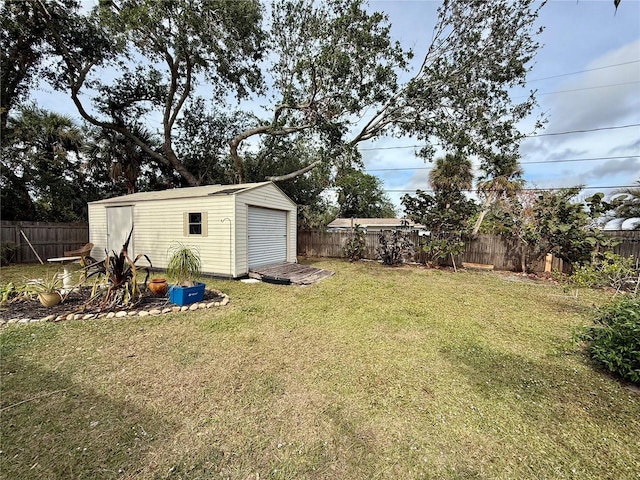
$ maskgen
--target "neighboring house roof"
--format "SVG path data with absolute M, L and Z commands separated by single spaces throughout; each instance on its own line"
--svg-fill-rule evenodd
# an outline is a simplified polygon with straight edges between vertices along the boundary
M 101 200 L 89 203 L 106 205 L 111 204 L 133 203 L 144 201 L 152 201 L 174 199 L 205 197 L 219 195 L 232 195 L 236 194 L 267 185 L 272 184 L 272 182 L 267 181 L 265 182 L 249 183 L 232 185 L 209 185 L 203 186 L 178 188 L 159 191 L 145 192 L 140 192 Z M 273 184 L 277 188 L 281 191 L 277 185 Z M 285 197 L 287 195 L 282 192 Z
M 409 219 L 389 218 L 338 218 L 328 224 L 328 228 L 349 228 L 353 225 L 359 225 L 364 228 L 374 227 L 381 228 L 399 228 L 405 226 L 416 229 L 420 228 L 424 228 L 424 226 L 416 223 Z

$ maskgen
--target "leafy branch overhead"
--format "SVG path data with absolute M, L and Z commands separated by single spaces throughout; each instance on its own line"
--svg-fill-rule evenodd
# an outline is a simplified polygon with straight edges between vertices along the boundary
M 266 6 L 256 0 L 228 1 L 205 0 L 168 2 L 121 0 L 102 1 L 91 11 L 82 10 L 79 3 L 32 0 L 26 4 L 44 23 L 47 62 L 43 62 L 43 75 L 58 89 L 68 92 L 84 121 L 127 137 L 158 164 L 172 169 L 190 186 L 217 180 L 207 177 L 217 169 L 189 160 L 176 143 L 192 109 L 208 105 L 196 119 L 231 111 L 230 103 L 250 100 L 265 107 L 263 111 L 239 112 L 231 122 L 217 122 L 227 128 L 223 135 L 215 133 L 216 144 L 208 147 L 210 163 L 228 162 L 228 171 L 235 182 L 247 179 L 247 157 L 272 161 L 272 147 L 282 141 L 307 143 L 314 153 L 306 163 L 284 173 L 268 173 L 264 176 L 276 181 L 294 178 L 322 165 L 357 166 L 360 161 L 357 144 L 389 135 L 410 135 L 428 144 L 418 154 L 430 160 L 436 141 L 448 150 L 478 155 L 490 163 L 495 156 L 515 157 L 522 133 L 515 126 L 532 112 L 535 102 L 533 93 L 522 102 L 515 102 L 508 93 L 513 86 L 524 86 L 527 72 L 538 48 L 536 20 L 542 4 L 529 0 L 444 0 L 432 25 L 425 18 L 425 31 L 432 29 L 431 42 L 407 51 L 393 39 L 387 15 L 371 10 L 363 0 L 334 0 L 323 2 L 280 0 Z M 158 126 L 152 143 L 135 132 L 141 120 Z M 208 141 L 203 132 L 190 139 L 193 145 Z

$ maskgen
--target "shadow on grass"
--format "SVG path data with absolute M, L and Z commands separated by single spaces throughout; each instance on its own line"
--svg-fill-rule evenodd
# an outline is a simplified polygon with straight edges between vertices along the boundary
M 173 430 L 173 426 L 162 419 L 129 403 L 115 400 L 76 383 L 67 375 L 46 370 L 5 350 L 2 356 L 1 420 L 0 424 L 2 471 L 4 479 L 32 478 L 105 478 L 145 476 L 140 473 L 146 471 L 148 477 L 153 476 L 153 465 L 149 465 L 147 455 L 151 449 Z
M 535 361 L 515 353 L 495 350 L 474 342 L 470 342 L 463 345 L 444 347 L 439 351 L 458 372 L 465 376 L 474 392 L 493 402 L 498 401 L 528 417 L 533 417 L 543 422 L 564 421 L 571 421 L 576 412 L 590 417 L 602 425 L 607 424 L 614 427 L 628 415 L 632 416 L 621 392 L 621 385 L 610 379 L 581 368 L 571 368 L 562 357 L 551 357 L 546 361 L 539 360 Z

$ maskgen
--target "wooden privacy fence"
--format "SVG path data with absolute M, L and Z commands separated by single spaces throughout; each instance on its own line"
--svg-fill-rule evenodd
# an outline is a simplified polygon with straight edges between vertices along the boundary
M 39 261 L 24 236 L 29 240 L 33 248 L 45 263 L 47 258 L 62 257 L 64 251 L 76 249 L 88 243 L 88 223 L 60 223 L 0 221 L 0 243 L 4 252 L 9 252 L 11 263 L 38 263 Z
M 474 239 L 465 243 L 465 252 L 455 258 L 456 266 L 464 262 L 493 265 L 496 270 L 520 271 L 522 248 L 515 239 L 509 239 L 496 235 L 479 235 Z M 299 230 L 297 238 L 297 253 L 302 256 L 333 257 L 338 258 L 345 257 L 344 247 L 349 238 L 349 232 L 329 232 L 318 230 Z M 624 256 L 640 257 L 640 231 L 607 231 L 606 234 L 618 239 L 620 243 L 612 251 Z M 378 243 L 378 232 L 369 232 L 364 234 L 366 246 L 365 258 L 373 260 L 378 258 L 376 251 Z M 553 258 L 551 268 L 555 270 L 564 271 L 566 267 L 561 259 Z M 410 239 L 416 247 L 422 243 L 418 233 L 414 231 L 408 233 Z M 543 259 L 530 265 L 534 271 L 545 271 L 545 260 Z M 419 252 L 414 256 L 413 261 L 424 263 L 425 259 L 425 253 Z M 451 259 L 445 259 L 442 263 L 451 265 Z

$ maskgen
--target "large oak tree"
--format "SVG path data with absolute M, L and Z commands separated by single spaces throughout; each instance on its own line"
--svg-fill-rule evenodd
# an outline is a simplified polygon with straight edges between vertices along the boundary
M 385 14 L 371 11 L 362 0 L 333 0 L 322 2 L 283 0 L 274 1 L 270 17 L 264 18 L 264 7 L 257 0 L 227 1 L 220 0 L 168 1 L 105 0 L 91 12 L 65 10 L 59 13 L 42 0 L 30 0 L 49 22 L 47 37 L 58 61 L 48 76 L 56 88 L 68 91 L 82 117 L 91 124 L 127 136 L 157 161 L 174 169 L 188 185 L 196 185 L 206 181 L 201 162 L 196 167 L 177 154 L 174 144 L 179 122 L 202 95 L 224 112 L 230 103 L 250 97 L 265 109 L 248 112 L 242 126 L 230 124 L 227 138 L 235 182 L 245 181 L 246 155 L 265 150 L 260 155 L 267 159 L 269 150 L 283 139 L 298 143 L 301 137 L 312 145 L 315 156 L 293 171 L 265 176 L 278 181 L 297 177 L 322 164 L 349 166 L 359 165 L 358 143 L 389 135 L 409 135 L 427 144 L 418 154 L 431 159 L 436 141 L 447 150 L 488 159 L 517 155 L 518 144 L 523 135 L 517 124 L 531 113 L 535 103 L 533 93 L 520 103 L 511 98 L 512 87 L 525 86 L 527 72 L 538 48 L 536 19 L 542 4 L 531 0 L 443 0 L 432 33 L 425 36 L 425 45 L 417 45 L 417 67 L 412 69 L 414 54 L 392 40 L 391 26 Z M 153 149 L 128 126 L 142 118 L 157 122 L 162 149 Z

